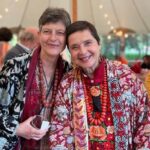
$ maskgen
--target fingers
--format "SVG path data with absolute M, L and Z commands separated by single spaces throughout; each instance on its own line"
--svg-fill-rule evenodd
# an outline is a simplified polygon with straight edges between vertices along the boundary
M 144 134 L 147 136 L 150 136 L 150 131 L 148 130 L 144 130 Z
M 47 129 L 45 130 L 37 129 L 33 127 L 32 126 L 30 137 L 32 138 L 30 139 L 38 140 L 42 138 L 44 136 L 45 136 L 48 130 Z
M 149 136 L 150 136 L 150 125 L 149 124 L 145 126 L 144 129 L 144 135 Z
M 30 138 L 30 139 L 39 140 L 45 135 L 38 135 L 32 134 Z
M 30 122 L 37 116 L 33 116 L 29 117 L 26 121 L 27 122 L 31 123 Z
M 35 135 L 36 136 L 42 136 L 46 134 L 47 130 L 44 130 L 36 129 L 32 127 L 34 129 L 31 130 L 31 134 Z
M 146 136 L 150 136 L 150 132 L 145 132 L 144 135 Z
M 16 135 L 22 137 L 26 139 L 33 139 L 38 140 L 42 138 L 46 133 L 48 130 L 49 129 L 40 130 L 42 129 L 37 129 L 33 127 L 32 126 L 30 123 L 34 118 L 34 117 L 35 116 L 31 117 L 24 121 L 25 122 L 20 123 L 16 131 Z

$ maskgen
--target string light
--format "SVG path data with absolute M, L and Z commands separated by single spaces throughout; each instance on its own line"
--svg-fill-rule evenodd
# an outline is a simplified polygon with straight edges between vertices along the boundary
M 115 28 L 112 26 L 109 28 L 112 30 Z
M 116 35 L 121 37 L 123 34 L 123 32 L 122 31 L 118 31 L 116 34 Z
M 126 38 L 128 38 L 129 35 L 127 33 L 123 36 Z
M 9 9 L 13 7 L 12 6 L 17 2 L 19 2 L 19 0 L 18 0 L 11 1 L 11 4 L 6 4 L 10 7 L 4 7 L 4 9 L 0 11 L 0 19 L 4 18 L 6 14 L 8 14 L 9 13 L 11 9 Z
M 5 9 L 6 14 L 9 10 L 8 8 L 5 8 Z
M 107 18 L 108 18 L 108 14 L 104 14 L 104 17 Z
M 107 24 L 110 25 L 111 23 L 110 19 L 109 21 L 108 19 Z
M 111 20 L 110 22 L 109 17 L 107 13 L 104 13 L 104 18 L 106 19 L 108 27 L 109 26 L 111 27 L 109 27 L 112 31 L 114 28 L 111 24 Z M 101 3 L 99 6 L 100 9 L 104 8 L 104 7 Z
M 110 40 L 111 39 L 111 35 L 108 35 L 107 38 L 108 39 Z
M 99 6 L 100 9 L 103 9 L 103 5 L 101 3 Z

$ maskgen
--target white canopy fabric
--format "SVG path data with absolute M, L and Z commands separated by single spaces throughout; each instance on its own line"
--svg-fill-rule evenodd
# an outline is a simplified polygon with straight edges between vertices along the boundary
M 105 34 L 109 33 L 111 29 L 121 27 L 123 27 L 131 29 L 138 33 L 149 33 L 150 31 L 150 0 L 77 0 L 77 20 L 85 20 L 89 21 L 95 25 L 97 29 L 100 34 Z M 40 16 L 46 7 L 50 6 L 55 7 L 62 7 L 66 9 L 70 14 L 72 17 L 72 6 L 73 0 L 0 0 L 0 27 L 4 26 L 11 27 L 16 27 L 20 26 L 24 27 L 31 26 L 38 26 L 38 20 Z

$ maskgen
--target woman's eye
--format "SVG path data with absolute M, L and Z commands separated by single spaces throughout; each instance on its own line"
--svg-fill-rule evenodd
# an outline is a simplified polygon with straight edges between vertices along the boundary
M 57 35 L 65 35 L 65 32 L 57 32 Z
M 44 34 L 48 34 L 50 32 L 47 30 L 43 30 L 43 32 Z
M 87 46 L 93 43 L 90 41 L 86 42 L 85 45 L 87 45 Z
M 73 46 L 75 47 L 71 47 L 72 50 L 78 50 L 78 46 Z

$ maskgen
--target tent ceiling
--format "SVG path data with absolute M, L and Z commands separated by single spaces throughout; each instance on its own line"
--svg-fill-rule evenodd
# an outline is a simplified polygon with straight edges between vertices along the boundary
M 138 33 L 149 33 L 150 31 L 150 1 L 148 0 L 77 0 L 77 14 L 78 20 L 87 20 L 91 22 L 95 25 L 98 30 L 100 34 L 105 34 L 109 33 L 111 29 L 110 29 L 112 25 L 114 28 L 123 27 L 131 29 Z M 72 16 L 72 0 L 18 0 L 18 2 L 15 2 L 15 0 L 0 0 L 0 15 L 4 16 L 0 19 L 0 27 L 3 26 L 12 27 L 16 27 L 21 25 L 22 27 L 31 26 L 38 26 L 38 21 L 39 17 L 45 8 L 49 6 L 57 7 L 61 7 L 65 8 Z M 5 12 L 5 8 L 8 8 L 8 12 Z M 106 18 L 105 19 L 104 15 L 106 16 L 107 13 L 108 17 Z M 103 7 L 104 8 L 99 8 L 99 7 Z

